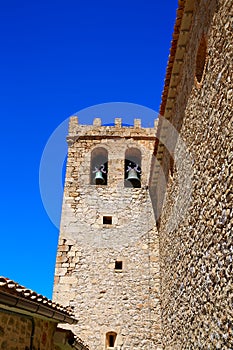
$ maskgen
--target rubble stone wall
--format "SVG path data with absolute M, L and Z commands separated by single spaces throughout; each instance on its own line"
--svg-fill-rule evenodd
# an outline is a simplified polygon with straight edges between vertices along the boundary
M 2 311 L 0 313 L 0 350 L 27 350 L 31 349 L 31 345 L 33 350 L 54 350 L 55 348 L 53 344 L 53 335 L 55 331 L 57 324 L 53 322 L 49 322 L 44 320 L 35 318 L 33 319 L 25 315 L 21 315 Z
M 233 129 L 232 103 L 233 91 L 232 87 L 233 77 L 232 54 L 233 50 L 232 33 L 232 1 L 219 0 L 218 4 L 214 1 L 195 1 L 195 6 L 189 40 L 183 65 L 181 78 L 177 91 L 176 101 L 172 112 L 173 116 L 172 122 L 177 128 L 189 154 L 191 162 L 187 163 L 180 143 L 177 143 L 174 153 L 175 162 L 172 177 L 170 173 L 159 229 L 160 243 L 161 299 L 163 340 L 164 349 L 178 350 L 185 349 L 233 349 L 232 280 L 232 270 L 233 248 L 232 238 L 233 226 L 233 195 L 232 191 L 233 179 L 233 145 L 232 141 Z M 205 72 L 201 84 L 195 83 L 196 56 L 200 41 L 203 36 L 207 39 L 207 56 Z M 168 169 L 169 156 L 164 155 L 164 169 Z M 191 186 L 187 186 L 187 176 L 190 176 L 190 169 L 192 174 L 191 178 Z M 185 205 L 187 210 L 184 215 Z

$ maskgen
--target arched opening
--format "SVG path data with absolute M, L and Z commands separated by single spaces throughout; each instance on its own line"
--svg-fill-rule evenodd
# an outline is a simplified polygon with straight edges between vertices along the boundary
M 108 332 L 106 335 L 106 349 L 109 350 L 114 348 L 116 344 L 116 340 L 117 334 L 116 332 Z
M 131 149 L 126 150 L 125 157 L 125 167 L 124 171 L 125 175 L 125 187 L 141 188 L 141 153 L 139 149 L 135 148 L 129 148 Z
M 98 147 L 93 150 L 91 154 L 90 178 L 90 183 L 96 185 L 107 185 L 108 164 L 108 153 L 106 149 L 102 147 Z
M 203 79 L 205 71 L 207 59 L 207 43 L 205 38 L 204 35 L 200 41 L 197 53 L 196 59 L 196 63 L 195 78 L 197 86 L 200 87 L 203 81 Z

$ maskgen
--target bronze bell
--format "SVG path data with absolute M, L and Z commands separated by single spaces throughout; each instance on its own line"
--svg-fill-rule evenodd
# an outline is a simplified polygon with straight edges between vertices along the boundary
M 130 183 L 131 183 L 133 187 L 141 187 L 141 182 L 137 174 L 137 171 L 134 169 L 130 169 L 128 172 L 128 176 L 126 180 L 126 181 L 130 181 Z
M 94 181 L 95 184 L 98 185 L 104 184 L 105 181 L 102 174 L 102 171 L 98 170 L 97 172 L 96 170 Z

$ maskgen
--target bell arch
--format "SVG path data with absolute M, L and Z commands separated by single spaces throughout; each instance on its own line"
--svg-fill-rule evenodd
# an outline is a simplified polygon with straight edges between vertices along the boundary
M 90 184 L 97 185 L 107 185 L 108 175 L 108 152 L 105 148 L 101 147 L 96 147 L 96 148 L 92 150 L 91 154 L 90 175 Z
M 126 150 L 125 154 L 124 171 L 125 187 L 141 188 L 141 151 L 137 148 L 130 148 Z

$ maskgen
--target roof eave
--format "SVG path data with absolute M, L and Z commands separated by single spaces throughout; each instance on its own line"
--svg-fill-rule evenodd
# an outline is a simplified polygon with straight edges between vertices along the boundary
M 46 305 L 42 305 L 39 303 L 29 300 L 23 298 L 15 295 L 10 294 L 6 292 L 0 291 L 0 301 L 1 307 L 7 306 L 12 308 L 16 308 L 19 310 L 28 312 L 34 315 L 42 316 L 60 323 L 76 324 L 77 320 L 73 317 L 72 317 L 61 311 L 55 310 Z

